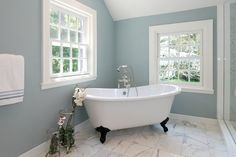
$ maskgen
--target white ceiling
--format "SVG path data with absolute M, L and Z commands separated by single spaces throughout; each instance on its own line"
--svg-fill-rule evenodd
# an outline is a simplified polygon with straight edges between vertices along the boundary
M 110 13 L 115 21 L 125 19 L 144 16 L 155 15 L 166 13 L 175 12 L 179 11 L 195 9 L 205 7 L 217 5 L 219 3 L 221 3 L 225 0 L 104 0 L 110 12 Z

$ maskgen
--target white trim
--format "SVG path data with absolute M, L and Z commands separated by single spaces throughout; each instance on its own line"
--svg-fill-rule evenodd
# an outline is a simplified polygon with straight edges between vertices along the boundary
M 222 120 L 218 120 L 218 122 L 220 126 L 222 132 L 227 146 L 228 152 L 230 156 L 231 157 L 235 157 L 236 153 L 236 145 L 233 139 L 232 138 L 232 137 L 224 121 Z
M 182 120 L 187 120 L 193 122 L 199 122 L 207 124 L 216 124 L 218 123 L 217 119 L 209 118 L 202 117 L 192 116 L 180 114 L 170 113 L 169 117 L 173 119 Z
M 43 156 L 41 157 L 45 156 L 46 152 L 48 151 L 49 145 L 49 143 L 51 142 L 47 141 L 39 145 L 24 153 L 19 156 L 20 157 L 34 157 Z M 79 124 L 74 127 L 75 131 L 75 133 L 79 131 L 84 129 L 89 123 L 89 121 L 87 120 Z
M 127 0 L 104 0 L 104 1 L 112 16 L 114 21 L 124 20 L 127 19 L 141 17 L 156 15 L 161 15 L 170 13 L 174 13 L 182 11 L 185 11 L 208 7 L 215 6 L 220 3 L 224 3 L 224 0 L 175 0 L 171 1 L 165 0 L 148 0 L 148 4 L 146 0 L 131 1 Z M 135 3 L 135 10 L 134 7 L 134 1 Z
M 149 84 L 152 84 L 159 83 L 158 66 L 159 56 L 158 49 L 159 51 L 158 45 L 159 41 L 158 34 L 168 33 L 185 32 L 190 32 L 198 30 L 202 30 L 203 36 L 203 61 L 202 59 L 203 65 L 202 75 L 203 79 L 202 81 L 203 85 L 201 86 L 183 86 L 183 88 L 187 88 L 191 90 L 186 90 L 186 92 L 191 92 L 195 90 L 199 93 L 203 91 L 202 93 L 212 94 L 214 93 L 213 84 L 213 20 L 203 20 L 201 21 L 188 22 L 180 23 L 163 25 L 151 26 L 149 28 Z M 181 84 L 177 84 L 181 87 L 182 87 Z M 204 91 L 208 91 L 209 92 L 204 92 Z M 200 89 L 199 91 L 199 87 L 201 87 Z
M 43 0 L 42 19 L 42 24 L 43 22 L 42 29 L 43 34 L 42 43 L 42 63 L 42 78 L 41 89 L 45 89 L 74 84 L 88 81 L 95 80 L 97 77 L 97 15 L 96 10 L 93 9 L 86 6 L 75 0 L 50 0 L 54 3 L 57 3 L 63 7 L 66 7 L 75 11 L 82 12 L 88 18 L 90 25 L 88 26 L 89 34 L 89 44 L 88 51 L 90 52 L 88 56 L 88 68 L 89 74 L 85 76 L 86 75 L 80 75 L 64 77 L 56 78 L 51 77 L 51 73 L 50 70 L 51 65 L 49 61 L 51 60 L 50 53 L 49 43 L 50 35 L 49 22 L 50 24 L 50 15 L 49 11 L 50 5 L 50 1 L 48 0 Z
M 80 76 L 68 77 L 70 78 L 63 80 L 65 81 L 60 81 L 56 82 L 56 80 L 64 79 L 62 78 L 54 79 L 54 82 L 45 82 L 41 84 L 41 88 L 42 90 L 47 89 L 59 87 L 68 85 L 72 85 L 74 84 L 86 82 L 94 80 L 96 80 L 97 77 L 92 77 L 94 76 L 88 77 L 86 75 L 84 76 Z
M 188 88 L 181 87 L 181 91 L 184 92 L 198 93 L 203 94 L 214 94 L 214 90 L 207 89 L 201 88 L 192 87 Z
M 223 4 L 218 4 L 217 7 L 217 118 L 222 120 L 224 115 L 224 101 L 223 97 L 224 93 L 224 60 L 223 62 L 224 54 L 224 8 Z
M 224 42 L 225 46 L 224 69 L 224 103 L 224 120 L 230 120 L 230 105 L 231 87 L 230 81 L 225 81 L 227 80 L 231 80 L 230 78 L 231 74 L 231 70 L 230 53 L 230 33 L 230 4 L 234 1 L 229 1 L 229 2 L 225 4 L 225 13 L 224 20 L 225 18 L 224 24 L 225 22 L 225 27 L 224 31 L 225 35 L 224 38 L 225 38 Z

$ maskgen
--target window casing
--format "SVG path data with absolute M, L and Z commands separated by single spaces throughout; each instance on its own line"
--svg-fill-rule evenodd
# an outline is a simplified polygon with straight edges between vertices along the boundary
M 74 0 L 49 0 L 51 1 L 44 0 L 43 3 L 43 76 L 42 89 L 50 88 L 72 84 L 83 82 L 96 79 L 97 71 L 97 32 L 96 11 Z
M 205 20 L 203 21 L 189 22 L 165 25 L 151 26 L 149 30 L 149 80 L 150 84 L 156 83 L 175 84 L 180 86 L 184 91 L 188 92 L 192 92 L 212 94 L 214 93 L 213 88 L 213 20 Z

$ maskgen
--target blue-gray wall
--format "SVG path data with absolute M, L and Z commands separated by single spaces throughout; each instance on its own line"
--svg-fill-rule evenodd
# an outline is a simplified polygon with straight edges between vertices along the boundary
M 70 106 L 74 85 L 51 89 L 45 90 L 41 90 L 40 84 L 42 75 L 41 72 L 41 41 L 42 37 L 41 24 L 41 0 L 0 0 L 0 53 L 10 53 L 23 55 L 25 59 L 25 93 L 24 102 L 22 103 L 0 107 L 0 157 L 15 157 L 44 142 L 47 138 L 46 132 L 48 128 L 56 127 L 57 118 L 59 110 Z M 114 41 L 114 23 L 103 1 L 104 0 L 80 0 L 84 3 L 97 10 L 98 22 L 98 76 L 97 80 L 80 86 L 90 85 L 92 87 L 113 87 L 115 83 L 115 74 L 113 73 L 115 68 Z M 76 123 L 79 123 L 87 119 L 87 115 L 84 109 L 82 108 L 76 112 Z
M 216 44 L 217 40 L 216 34 L 217 14 L 217 7 L 208 7 L 210 8 L 205 8 L 188 11 L 152 16 L 134 18 L 126 20 L 122 20 L 115 22 L 115 27 L 116 57 L 116 61 L 117 65 L 128 64 L 134 68 L 135 78 L 138 85 L 144 85 L 148 84 L 149 77 L 149 26 L 164 24 L 168 24 L 180 22 L 185 22 L 201 20 L 212 19 L 214 20 L 214 86 L 215 94 L 213 95 L 190 93 L 183 93 L 176 97 L 171 112 L 174 113 L 213 118 L 216 118 L 216 99 L 216 93 L 217 89 L 216 85 L 217 77 L 217 48 Z

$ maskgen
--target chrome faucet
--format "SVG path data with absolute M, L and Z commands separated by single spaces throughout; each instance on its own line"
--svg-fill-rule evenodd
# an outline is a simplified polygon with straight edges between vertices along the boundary
M 122 65 L 118 67 L 117 70 L 117 71 L 121 73 L 121 77 L 122 78 L 118 79 L 118 88 L 126 88 L 127 90 L 127 94 L 126 92 L 122 92 L 125 93 L 124 96 L 126 93 L 128 98 L 130 91 L 130 89 L 132 86 L 135 87 L 136 94 L 138 97 L 138 92 L 137 88 L 135 84 L 133 71 L 132 67 L 131 67 L 127 65 Z

